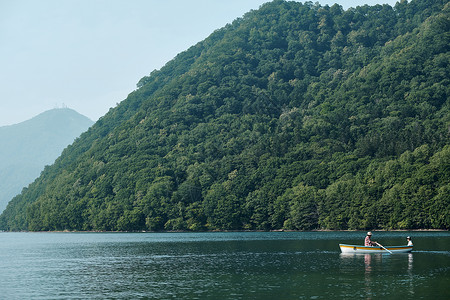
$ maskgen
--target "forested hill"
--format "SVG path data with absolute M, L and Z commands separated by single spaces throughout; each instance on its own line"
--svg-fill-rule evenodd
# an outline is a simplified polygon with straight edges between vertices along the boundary
M 94 122 L 86 117 L 71 109 L 65 108 L 59 108 L 46 111 L 26 121 L 13 125 L 0 127 L 0 212 L 2 212 L 12 198 L 21 192 L 22 188 L 33 182 L 39 175 L 46 165 L 52 164 L 61 153 L 65 147 L 73 142 L 80 134 L 88 129 Z
M 161 230 L 377 229 L 450 228 L 450 163 L 449 58 L 450 36 L 449 3 L 437 0 L 400 1 L 394 8 L 387 5 L 365 6 L 344 10 L 339 5 L 321 6 L 317 4 L 279 1 L 268 3 L 236 20 L 176 57 L 161 69 L 140 80 L 136 91 L 102 118 L 63 153 L 53 166 L 47 167 L 39 178 L 11 202 L 0 218 L 0 228 L 7 230 Z

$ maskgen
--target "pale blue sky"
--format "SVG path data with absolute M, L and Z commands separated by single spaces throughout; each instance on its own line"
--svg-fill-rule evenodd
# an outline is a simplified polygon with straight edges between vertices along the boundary
M 222 27 L 252 9 L 256 9 L 268 0 L 82 0 L 0 0 L 0 126 L 18 123 L 35 116 L 44 111 L 64 105 L 77 111 L 95 121 L 118 103 L 125 99 L 135 88 L 140 78 L 161 67 L 178 53 L 204 39 L 215 30 Z M 394 5 L 396 0 L 338 0 L 334 1 L 320 0 L 321 5 L 337 3 L 342 5 L 345 9 L 359 5 L 389 4 Z

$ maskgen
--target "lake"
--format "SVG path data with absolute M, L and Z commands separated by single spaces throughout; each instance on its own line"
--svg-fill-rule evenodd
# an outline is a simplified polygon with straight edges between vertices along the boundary
M 338 243 L 362 244 L 366 232 L 257 232 L 203 233 L 4 233 L 0 234 L 0 299 L 343 299 L 348 297 L 362 299 L 450 299 L 450 232 L 374 232 L 373 239 L 385 245 L 405 245 L 407 235 L 412 236 L 415 247 L 411 254 L 372 254 L 344 255 L 340 253 Z

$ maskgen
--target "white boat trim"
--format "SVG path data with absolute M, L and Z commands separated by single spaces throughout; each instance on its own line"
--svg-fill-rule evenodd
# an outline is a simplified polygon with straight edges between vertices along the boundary
M 411 252 L 413 248 L 413 246 L 389 246 L 385 247 L 386 249 L 383 248 L 378 246 L 365 246 L 357 245 L 339 244 L 342 253 L 396 253 L 404 253 Z

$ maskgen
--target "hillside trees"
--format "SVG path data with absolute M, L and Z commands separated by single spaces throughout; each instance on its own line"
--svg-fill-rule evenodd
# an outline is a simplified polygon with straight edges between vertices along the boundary
M 67 149 L 54 165 L 46 169 L 35 183 L 12 201 L 0 220 L 0 227 L 10 230 L 178 230 L 363 229 L 449 228 L 449 92 L 449 23 L 448 4 L 438 1 L 400 2 L 394 9 L 387 5 L 365 6 L 344 10 L 338 5 L 323 7 L 317 4 L 280 1 L 269 3 L 215 32 L 208 38 L 180 54 L 164 67 L 139 81 L 137 90 L 104 117 L 75 143 Z

